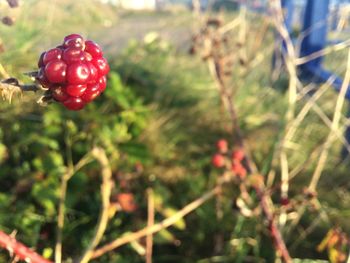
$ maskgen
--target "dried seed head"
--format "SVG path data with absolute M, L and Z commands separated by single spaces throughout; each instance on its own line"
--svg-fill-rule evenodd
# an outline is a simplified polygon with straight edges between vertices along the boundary
M 8 5 L 12 8 L 14 8 L 19 6 L 19 4 L 18 0 L 7 0 Z
M 220 19 L 216 18 L 209 18 L 207 21 L 207 26 L 220 27 L 222 25 L 222 21 Z
M 11 26 L 14 24 L 14 19 L 8 16 L 6 16 L 1 19 L 2 23 L 6 25 Z

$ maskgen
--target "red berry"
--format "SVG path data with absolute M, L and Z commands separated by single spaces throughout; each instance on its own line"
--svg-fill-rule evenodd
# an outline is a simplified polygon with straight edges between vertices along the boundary
M 74 110 L 78 110 L 83 108 L 85 104 L 93 100 L 105 90 L 106 86 L 106 75 L 109 71 L 109 66 L 107 61 L 104 57 L 101 49 L 98 44 L 90 40 L 85 41 L 81 35 L 77 34 L 72 34 L 65 37 L 62 45 L 59 45 L 41 54 L 38 63 L 39 70 L 36 79 L 41 85 L 48 88 L 55 100 L 62 103 L 67 109 Z
M 71 64 L 75 62 L 80 62 L 84 60 L 85 58 L 85 52 L 78 48 L 74 47 L 68 47 L 70 48 L 66 48 L 63 52 L 63 56 L 62 57 L 64 61 L 68 64 Z
M 84 106 L 84 102 L 81 98 L 77 97 L 70 97 L 62 103 L 64 104 L 64 105 L 67 109 L 77 111 L 77 110 L 81 110 Z
M 110 68 L 109 67 L 107 60 L 104 58 L 102 57 L 92 61 L 95 66 L 99 71 L 100 76 L 102 76 L 108 74 Z
M 218 151 L 222 153 L 226 153 L 228 150 L 228 142 L 226 140 L 222 139 L 221 138 L 218 142 L 217 140 L 217 144 L 216 144 Z
M 85 43 L 85 51 L 86 51 L 92 55 L 92 56 L 96 58 L 101 57 L 102 57 L 103 54 L 101 49 L 98 44 L 97 44 L 94 42 L 90 40 L 87 40 Z
M 67 70 L 67 80 L 69 84 L 83 84 L 87 83 L 90 73 L 89 67 L 85 64 L 81 62 L 70 64 Z
M 55 99 L 60 102 L 63 102 L 69 98 L 69 96 L 66 92 L 66 91 L 63 86 L 51 86 L 50 89 L 54 98 Z
M 76 97 L 80 97 L 84 93 L 87 88 L 87 86 L 86 85 L 72 84 L 71 85 L 67 85 L 66 88 L 66 92 L 71 96 Z
M 224 166 L 225 164 L 225 159 L 223 155 L 219 154 L 215 154 L 212 158 L 212 163 L 215 167 L 219 168 Z
M 66 65 L 63 61 L 59 60 L 52 60 L 54 61 L 50 61 L 45 67 L 45 74 L 48 80 L 52 83 L 64 83 L 66 80 Z
M 45 65 L 49 62 L 53 60 L 60 60 L 62 56 L 62 50 L 58 48 L 53 48 L 55 49 L 52 49 L 46 52 L 45 53 L 43 57 L 43 64 Z
M 89 85 L 84 93 L 81 97 L 84 101 L 85 102 L 89 102 L 95 99 L 101 93 L 100 90 L 99 84 L 95 84 L 93 85 Z
M 232 160 L 235 161 L 241 162 L 244 159 L 245 155 L 243 150 L 241 149 L 237 149 L 239 150 L 235 150 L 232 155 Z

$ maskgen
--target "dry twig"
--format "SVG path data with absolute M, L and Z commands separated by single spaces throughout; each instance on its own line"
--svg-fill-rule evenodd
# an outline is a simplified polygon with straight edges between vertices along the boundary
M 155 210 L 154 203 L 154 196 L 153 191 L 150 187 L 147 192 L 148 196 L 148 216 L 147 227 L 149 228 L 153 226 L 154 224 L 154 208 Z M 153 242 L 153 234 L 149 234 L 146 238 L 146 263 L 152 263 Z
M 94 253 L 93 251 L 100 241 L 107 227 L 109 218 L 110 198 L 111 193 L 112 189 L 112 183 L 111 179 L 112 177 L 112 173 L 108 159 L 104 149 L 95 147 L 91 152 L 92 156 L 99 162 L 102 168 L 101 175 L 102 175 L 101 196 L 102 205 L 99 218 L 95 232 L 94 236 L 91 241 L 87 249 L 84 253 L 79 263 L 85 263 L 89 261 L 92 257 Z

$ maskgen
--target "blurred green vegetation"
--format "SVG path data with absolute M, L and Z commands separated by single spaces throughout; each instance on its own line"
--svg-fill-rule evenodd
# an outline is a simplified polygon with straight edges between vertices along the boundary
M 156 220 L 161 220 L 214 186 L 218 173 L 210 165 L 211 156 L 215 151 L 215 142 L 220 138 L 230 139 L 227 129 L 228 118 L 222 111 L 215 86 L 204 63 L 198 58 L 192 57 L 152 33 L 147 35 L 143 41 L 133 40 L 117 54 L 108 53 L 111 66 L 106 92 L 81 112 L 69 112 L 56 103 L 43 108 L 34 103 L 38 94 L 25 94 L 10 104 L 2 101 L 0 108 L 0 229 L 9 233 L 16 229 L 18 239 L 52 259 L 55 238 L 59 182 L 69 162 L 76 162 L 94 146 L 101 146 L 108 152 L 115 182 L 114 194 L 125 191 L 133 193 L 138 207 L 134 213 L 118 212 L 112 219 L 102 243 L 144 226 L 147 217 L 146 188 L 153 187 L 160 205 L 157 209 Z M 223 218 L 217 220 L 215 199 L 206 203 L 177 224 L 155 235 L 154 262 L 274 262 L 274 250 L 262 218 L 243 218 L 234 208 L 233 201 L 238 194 L 239 189 L 226 189 L 223 198 Z M 29 81 L 20 74 L 35 69 L 37 58 L 41 51 L 57 43 L 68 33 L 77 32 L 92 38 L 104 35 L 109 27 L 118 27 L 118 13 L 110 6 L 103 5 L 96 1 L 30 1 L 24 1 L 13 27 L 0 26 L 1 41 L 5 44 L 6 52 L 0 54 L 0 62 L 11 75 Z M 237 72 L 234 77 L 240 89 L 236 97 L 236 105 L 244 135 L 253 150 L 253 157 L 261 170 L 268 172 L 272 150 L 283 128 L 282 120 L 287 107 L 286 80 L 282 77 L 275 88 L 271 88 L 270 70 L 271 50 L 266 53 L 260 65 L 243 77 Z M 330 228 L 336 225 L 349 233 L 350 227 L 347 219 L 350 212 L 349 201 L 348 165 L 339 156 L 341 145 L 338 141 L 333 146 L 319 189 L 320 200 L 328 217 L 319 219 L 319 212 L 308 210 L 297 226 L 290 229 L 286 239 L 293 257 L 326 259 L 328 255 L 317 252 L 316 248 Z M 74 175 L 68 186 L 67 213 L 63 239 L 64 256 L 73 258 L 81 254 L 93 234 L 99 211 L 99 166 L 94 161 Z M 319 147 L 330 131 L 315 112 L 310 112 L 299 128 L 288 153 L 291 169 L 308 160 L 315 148 Z M 138 254 L 135 244 L 129 244 L 100 258 L 95 262 L 144 262 L 143 256 Z M 315 167 L 316 158 L 291 183 L 291 196 L 299 198 Z M 336 95 L 330 87 L 319 103 L 326 115 L 332 117 Z M 219 253 L 213 252 L 219 238 L 225 240 Z M 1 251 L 0 262 L 9 261 L 7 252 Z M 304 238 L 299 239 L 313 223 L 315 228 Z M 175 24 L 177 18 L 176 14 L 168 14 Z M 299 110 L 304 104 L 303 99 L 298 105 Z M 259 25 L 252 23 L 255 31 Z M 330 66 L 335 66 L 330 58 Z

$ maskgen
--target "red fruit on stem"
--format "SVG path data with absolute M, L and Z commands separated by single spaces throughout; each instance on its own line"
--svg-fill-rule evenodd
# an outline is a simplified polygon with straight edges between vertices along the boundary
M 225 159 L 223 155 L 219 154 L 215 154 L 212 158 L 212 162 L 213 166 L 217 167 L 218 168 L 223 167 L 225 164 Z
M 39 70 L 36 79 L 41 85 L 48 88 L 55 100 L 63 104 L 67 109 L 74 110 L 78 110 L 83 108 L 85 104 L 92 101 L 104 91 L 106 87 L 106 75 L 109 71 L 109 66 L 107 60 L 103 57 L 103 53 L 98 44 L 90 40 L 85 41 L 81 35 L 77 34 L 72 34 L 65 37 L 63 43 L 41 54 L 38 63 Z
M 224 153 L 226 153 L 228 150 L 228 143 L 225 139 L 221 139 L 219 140 L 218 140 L 216 145 L 219 152 Z

